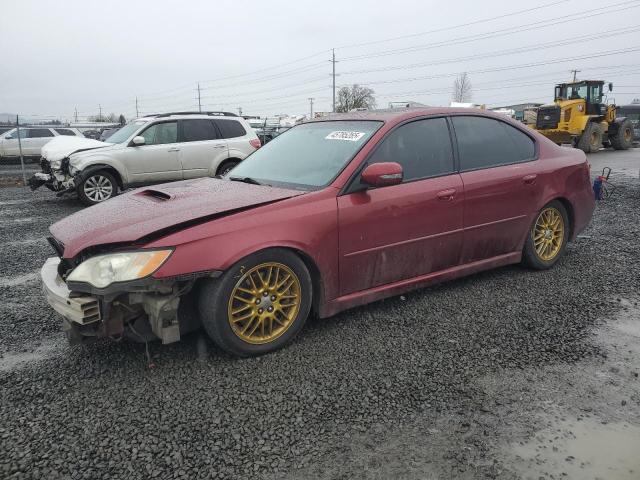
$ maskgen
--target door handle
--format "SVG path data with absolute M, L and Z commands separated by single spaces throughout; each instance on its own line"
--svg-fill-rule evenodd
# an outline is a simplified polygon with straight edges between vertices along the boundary
M 177 152 L 181 150 L 178 148 L 171 148 L 166 151 L 171 152 Z
M 446 189 L 448 190 L 444 190 L 437 193 L 437 197 L 439 200 L 448 201 L 453 200 L 454 197 L 456 192 L 456 189 Z
M 536 174 L 530 174 L 532 175 L 527 175 L 523 177 L 523 182 L 528 185 L 532 185 L 535 184 L 535 183 L 537 176 Z
M 222 148 L 226 148 L 226 145 L 214 145 L 213 148 L 218 149 Z

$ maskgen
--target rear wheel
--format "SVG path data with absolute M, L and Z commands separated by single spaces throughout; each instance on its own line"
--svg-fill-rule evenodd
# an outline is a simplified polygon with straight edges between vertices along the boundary
M 82 203 L 89 206 L 108 200 L 117 194 L 118 185 L 114 175 L 106 171 L 102 170 L 89 174 L 77 187 L 78 196 Z
M 225 175 L 236 166 L 240 163 L 237 161 L 230 160 L 224 162 L 219 166 L 216 174 L 220 176 L 224 176 Z
M 200 291 L 199 306 L 202 323 L 208 334 L 217 345 L 235 355 L 243 357 L 261 355 L 278 349 L 289 343 L 302 328 L 309 314 L 312 296 L 312 284 L 309 272 L 300 258 L 292 252 L 282 249 L 269 249 L 249 256 L 235 264 L 218 279 L 207 281 Z
M 540 270 L 551 268 L 559 259 L 563 254 L 565 250 L 569 235 L 569 224 L 567 212 L 564 206 L 561 202 L 554 200 L 543 207 L 536 217 L 531 227 L 526 240 L 523 252 L 523 263 L 532 268 Z
M 602 145 L 602 129 L 597 123 L 588 123 L 582 134 L 578 139 L 576 143 L 577 148 L 581 149 L 584 153 L 594 153 L 598 151 Z
M 620 124 L 618 129 L 616 135 L 610 137 L 611 143 L 614 149 L 619 150 L 626 150 L 631 148 L 633 140 L 633 126 L 631 121 L 627 119 Z

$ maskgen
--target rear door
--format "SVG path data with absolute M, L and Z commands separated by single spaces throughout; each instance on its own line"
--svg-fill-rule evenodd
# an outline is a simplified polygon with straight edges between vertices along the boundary
M 180 160 L 184 179 L 216 175 L 216 166 L 228 157 L 227 141 L 223 138 L 211 119 L 186 119 L 180 121 L 181 140 L 180 151 Z
M 358 180 L 348 191 L 354 191 L 338 197 L 338 205 L 341 295 L 403 280 L 441 270 L 458 264 L 462 242 L 463 208 L 464 193 L 461 179 L 455 168 L 448 124 L 446 118 L 430 118 L 403 124 L 386 136 L 367 161 L 367 164 L 382 162 L 396 162 L 402 165 L 404 173 L 403 184 L 362 190 Z
M 217 118 L 214 122 L 222 134 L 222 137 L 226 139 L 229 150 L 229 157 L 237 158 L 242 160 L 256 149 L 249 142 L 257 137 L 253 131 L 248 132 L 238 120 L 231 118 Z
M 452 116 L 458 150 L 460 171 L 465 191 L 464 222 L 464 241 L 461 259 L 462 264 L 515 252 L 521 247 L 521 242 L 529 227 L 529 216 L 538 207 L 542 193 L 539 163 L 535 141 L 525 132 L 505 122 L 481 116 L 464 116 Z
M 41 148 L 55 136 L 51 129 L 47 128 L 31 128 L 27 130 L 27 138 L 24 140 L 22 145 L 23 155 L 35 156 L 39 156 L 41 152 Z
M 178 127 L 176 120 L 152 124 L 138 135 L 145 138 L 145 144 L 138 146 L 131 143 L 127 148 L 112 151 L 112 155 L 117 156 L 126 168 L 129 175 L 129 182 L 133 184 L 142 184 L 178 180 L 182 179 L 182 171 L 179 160 L 180 145 L 178 141 Z

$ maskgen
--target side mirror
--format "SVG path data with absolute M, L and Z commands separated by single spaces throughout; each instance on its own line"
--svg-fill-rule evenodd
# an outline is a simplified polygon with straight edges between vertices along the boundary
M 362 182 L 373 187 L 380 187 L 400 184 L 403 179 L 403 170 L 401 165 L 395 162 L 384 162 L 369 165 L 365 168 L 361 175 Z
M 146 144 L 145 138 L 141 136 L 135 136 L 132 140 L 133 145 L 137 146 L 141 146 Z
M 611 92 L 613 89 L 613 85 L 614 84 L 610 83 L 609 82 L 608 87 L 609 92 Z

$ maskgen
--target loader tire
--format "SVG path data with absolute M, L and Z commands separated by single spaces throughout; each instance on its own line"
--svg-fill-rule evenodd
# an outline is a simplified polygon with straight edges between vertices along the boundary
M 582 134 L 577 140 L 576 147 L 587 153 L 595 153 L 602 147 L 602 131 L 600 125 L 592 122 L 587 124 Z
M 631 121 L 627 119 L 622 122 L 619 126 L 616 135 L 610 137 L 612 147 L 616 150 L 626 150 L 631 148 L 633 140 L 633 126 Z

